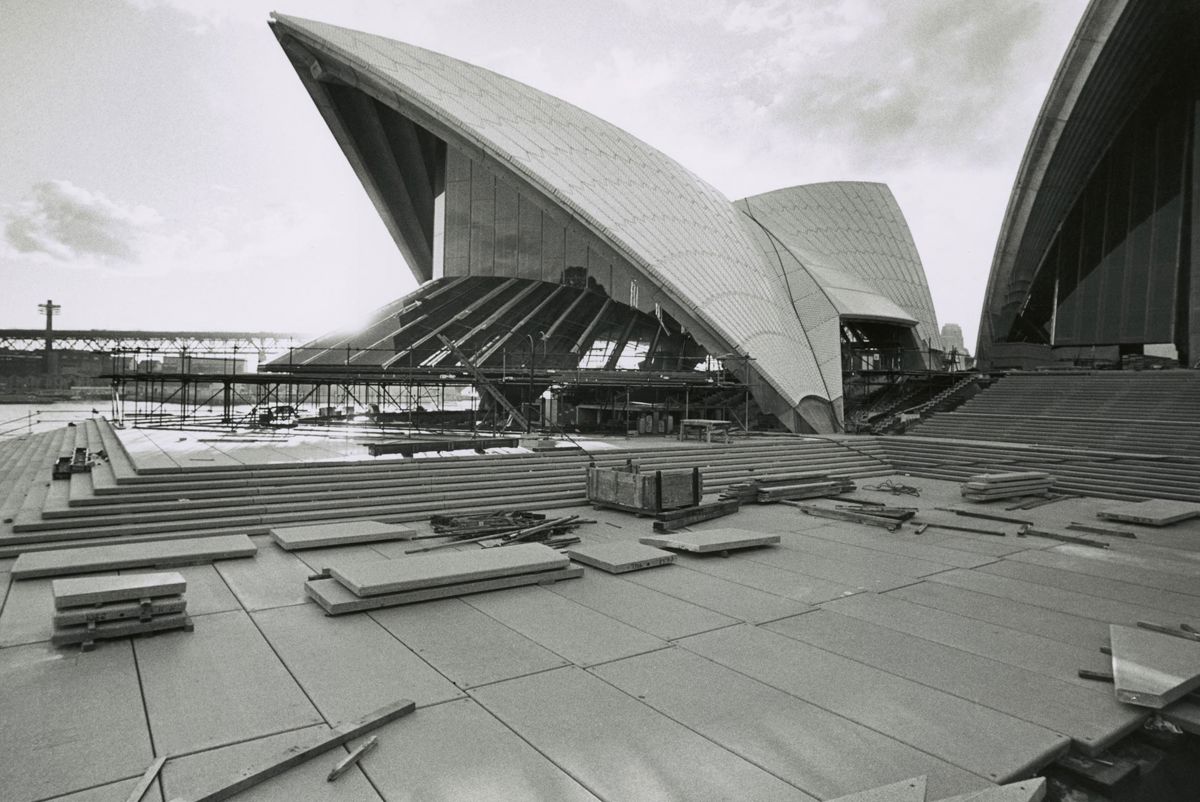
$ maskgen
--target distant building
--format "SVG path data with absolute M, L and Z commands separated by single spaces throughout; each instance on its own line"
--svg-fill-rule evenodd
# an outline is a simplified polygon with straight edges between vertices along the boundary
M 1200 201 L 1200 138 L 1196 137 L 1200 94 L 1200 6 L 1193 0 L 1094 0 L 1086 10 L 1048 93 L 1021 164 L 996 249 L 979 328 L 978 359 L 988 367 L 1023 366 L 1050 361 L 1115 361 L 1129 354 L 1176 354 L 1181 363 L 1195 365 L 1200 358 Z
M 926 278 L 906 223 L 890 191 L 881 184 L 841 182 L 780 190 L 733 202 L 670 158 L 609 123 L 529 86 L 443 55 L 373 35 L 275 14 L 272 29 L 376 207 L 421 287 L 410 295 L 380 308 L 367 329 L 322 337 L 266 368 L 279 371 L 440 372 L 463 368 L 457 350 L 485 372 L 508 375 L 514 368 L 529 373 L 526 403 L 534 403 L 549 384 L 545 371 L 594 371 L 576 386 L 614 385 L 597 374 L 632 368 L 667 381 L 716 363 L 750 389 L 758 407 L 792 431 L 832 431 L 841 428 L 844 368 L 867 362 L 920 368 L 941 343 Z

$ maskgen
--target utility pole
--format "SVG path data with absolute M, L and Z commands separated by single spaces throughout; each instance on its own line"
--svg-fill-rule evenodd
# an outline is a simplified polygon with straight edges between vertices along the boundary
M 53 346 L 53 316 L 61 309 L 61 305 L 54 304 L 49 298 L 45 303 L 38 305 L 39 312 L 43 313 L 46 319 L 44 353 L 44 374 L 48 376 L 53 375 L 54 371 Z

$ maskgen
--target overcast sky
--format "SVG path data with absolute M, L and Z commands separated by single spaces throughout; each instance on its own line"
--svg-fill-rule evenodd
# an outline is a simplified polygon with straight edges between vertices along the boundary
M 38 303 L 50 298 L 63 305 L 56 327 L 282 330 L 315 333 L 347 325 L 416 286 L 384 227 L 266 24 L 271 7 L 251 0 L 0 0 L 0 327 L 39 327 Z M 985 282 L 1007 198 L 1038 109 L 1087 0 L 433 0 L 296 0 L 276 10 L 396 38 L 484 66 L 570 101 L 618 125 L 663 151 L 734 199 L 784 186 L 828 180 L 871 180 L 889 183 L 907 217 L 928 274 L 940 323 L 959 322 L 972 351 Z

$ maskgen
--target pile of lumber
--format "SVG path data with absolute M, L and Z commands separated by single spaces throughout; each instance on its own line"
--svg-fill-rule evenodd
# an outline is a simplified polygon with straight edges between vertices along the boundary
M 491 534 L 495 535 L 504 534 L 532 526 L 546 520 L 546 515 L 527 511 L 492 511 L 474 513 L 435 515 L 430 518 L 433 533 L 459 539 Z
M 1046 495 L 1054 484 L 1054 477 L 1047 473 L 1035 471 L 1011 472 L 973 475 L 960 487 L 963 498 L 973 501 L 990 501 L 1021 496 Z
M 917 511 L 915 508 L 888 507 L 884 505 L 877 506 L 859 505 L 839 505 L 835 510 L 808 504 L 804 504 L 784 499 L 783 503 L 797 508 L 807 515 L 885 528 L 889 531 L 896 531 L 906 521 L 914 517 Z
M 51 641 L 56 645 L 80 644 L 85 651 L 92 649 L 96 640 L 110 638 L 121 638 L 144 633 L 176 629 L 192 630 L 191 618 L 186 614 L 186 580 L 177 572 L 79 577 L 53 580 L 52 585 L 55 611 Z
M 556 519 L 544 520 L 531 526 L 515 529 L 510 526 L 468 526 L 456 531 L 443 526 L 443 533 L 433 536 L 451 538 L 441 543 L 406 550 L 405 554 L 418 554 L 471 543 L 476 543 L 485 548 L 533 542 L 556 548 L 560 548 L 580 542 L 580 538 L 573 534 L 573 530 L 583 523 L 592 523 L 595 521 L 580 519 L 577 514 Z M 484 534 L 473 534 L 480 531 Z
M 319 576 L 307 580 L 305 592 L 330 615 L 335 615 L 533 584 L 547 584 L 582 575 L 583 568 L 572 567 L 567 556 L 541 543 L 521 543 L 509 547 L 445 553 L 408 559 L 356 560 L 337 562 L 324 568 Z
M 856 490 L 856 485 L 851 479 L 820 474 L 804 473 L 791 475 L 775 476 L 768 478 L 756 478 L 731 484 L 718 497 L 725 502 L 735 500 L 741 503 L 771 503 L 782 500 L 797 500 L 841 495 Z

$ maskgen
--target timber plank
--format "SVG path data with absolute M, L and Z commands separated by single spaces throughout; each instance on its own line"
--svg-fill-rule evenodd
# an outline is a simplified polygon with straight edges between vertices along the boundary
M 442 599 L 412 607 L 379 610 L 368 614 L 403 644 L 461 688 L 467 688 L 567 665 L 566 660 L 459 599 Z
M 257 765 L 296 744 L 327 736 L 332 729 L 324 724 L 303 729 L 284 732 L 193 754 L 172 758 L 162 771 L 162 784 L 170 799 L 198 796 L 206 790 L 219 787 L 250 765 Z M 327 759 L 310 760 L 255 786 L 252 797 L 261 802 L 292 802 L 312 797 L 315 789 L 320 789 L 330 802 L 383 802 L 360 770 L 349 771 L 335 784 L 326 784 L 325 778 L 332 761 L 346 754 L 344 746 L 332 751 Z
M 416 532 L 412 528 L 398 524 L 389 524 L 376 521 L 352 521 L 293 527 L 271 527 L 270 533 L 275 542 L 283 549 L 289 551 L 343 545 L 410 539 Z
M 1077 676 L 1078 668 L 1101 668 L 1106 661 L 1098 651 L 1100 643 L 1094 644 L 1090 649 L 1062 643 L 1023 632 L 977 621 L 957 614 L 940 611 L 907 602 L 889 595 L 861 594 L 825 604 L 823 608 L 832 611 L 937 643 L 1084 687 L 1095 687 L 1092 683 Z
M 677 641 L 681 646 L 755 679 L 930 753 L 996 783 L 1023 776 L 1050 762 L 1069 747 L 1069 739 L 1044 728 L 761 628 L 742 626 L 723 629 Z
M 741 621 L 759 623 L 805 612 L 812 609 L 808 604 L 769 593 L 678 565 L 670 565 L 654 571 L 632 573 L 623 578 L 628 581 Z
M 813 613 L 767 624 L 768 629 L 1016 717 L 1066 735 L 1087 754 L 1095 755 L 1144 723 L 1148 715 L 1118 703 L 1107 688 L 1087 687 L 1052 678 L 1032 671 L 827 610 L 818 610 Z
M 929 754 L 683 649 L 667 649 L 598 666 L 592 672 L 663 714 L 812 795 L 823 799 L 868 788 L 918 774 L 928 774 L 930 791 L 941 796 L 987 787 L 988 781 Z
M 595 572 L 587 572 L 577 581 L 546 586 L 548 590 L 623 623 L 665 640 L 670 640 L 738 623 L 736 619 L 615 576 L 602 575 Z
M 602 799 L 766 799 L 810 802 L 815 799 L 578 668 L 569 667 L 473 689 L 471 696 L 522 738 Z
M 253 556 L 258 550 L 246 535 L 226 535 L 199 539 L 153 541 L 141 543 L 62 549 L 22 553 L 13 565 L 12 574 L 15 579 L 22 579 L 113 570 L 134 567 L 159 567 L 191 564 L 216 560 Z
M 222 802 L 290 770 L 295 767 L 304 765 L 317 756 L 333 750 L 344 753 L 339 747 L 384 725 L 412 713 L 416 706 L 411 700 L 401 699 L 377 709 L 358 720 L 345 722 L 326 732 L 311 733 L 306 740 L 297 742 L 256 764 L 239 772 L 235 779 L 212 790 L 191 798 L 198 802 Z
M 345 563 L 327 566 L 332 576 L 359 596 L 379 595 L 482 580 L 505 576 L 569 568 L 569 558 L 542 544 L 529 543 L 497 548 L 425 555 L 403 559 Z
M 556 654 L 578 665 L 586 666 L 666 647 L 667 642 L 543 588 L 529 587 L 501 593 L 493 593 L 465 598 L 464 602 Z
M 461 697 L 459 689 L 422 660 L 369 616 L 329 618 L 312 604 L 268 609 L 251 615 L 279 657 L 326 719 L 332 721 L 356 719 L 400 696 L 412 699 L 422 706 Z
M 6 800 L 41 799 L 141 774 L 154 758 L 144 716 L 132 648 L 126 641 L 64 659 L 46 643 L 0 649 L 0 671 L 4 689 L 0 696 L 0 769 L 0 787 Z
M 53 797 L 52 802 L 126 802 L 138 782 L 138 778 L 130 778 L 113 783 L 92 787 L 62 796 Z M 162 802 L 163 798 L 160 793 L 158 784 L 153 782 L 141 798 L 141 802 Z
M 1200 643 L 1185 639 L 1132 627 L 1113 624 L 1110 628 L 1112 655 L 1112 670 L 1117 699 L 1127 703 L 1156 709 L 1160 709 L 1200 687 Z
M 113 602 L 183 594 L 187 588 L 186 580 L 177 572 L 80 577 L 51 580 L 55 609 L 62 610 L 69 607 L 86 606 Z
M 179 754 L 254 738 L 323 721 L 258 630 L 243 611 L 203 615 L 192 633 L 168 633 L 136 642 L 139 672 L 142 681 L 146 711 L 158 750 L 166 754 Z

